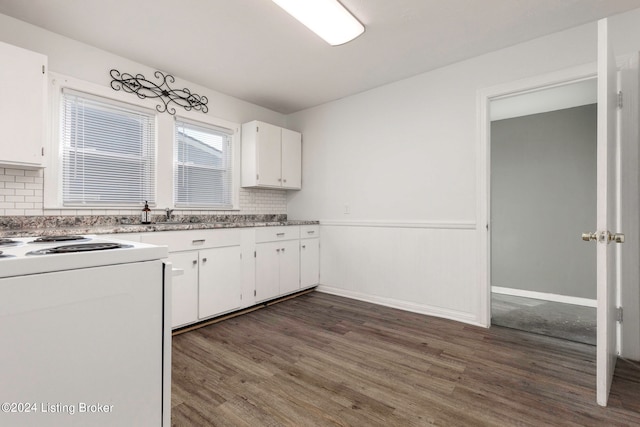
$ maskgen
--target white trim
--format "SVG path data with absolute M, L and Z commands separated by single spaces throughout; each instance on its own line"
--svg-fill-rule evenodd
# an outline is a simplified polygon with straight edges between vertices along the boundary
M 420 221 L 394 221 L 372 220 L 352 220 L 348 221 L 340 220 L 320 220 L 320 225 L 325 226 L 339 226 L 362 227 L 402 228 L 415 228 L 438 229 L 463 229 L 472 230 L 476 228 L 475 222 L 467 221 L 438 222 Z
M 479 313 L 479 322 L 484 326 L 490 326 L 491 313 L 490 264 L 490 241 L 488 229 L 490 214 L 490 125 L 489 104 L 491 100 L 528 91 L 538 90 L 547 87 L 557 86 L 572 82 L 597 77 L 597 63 L 591 63 L 580 66 L 562 70 L 555 72 L 480 89 L 477 92 L 477 161 L 476 166 L 477 170 L 476 211 L 478 251 L 478 263 Z
M 485 326 L 478 322 L 476 318 L 473 314 L 422 304 L 417 304 L 395 299 L 360 293 L 324 285 L 320 285 L 315 289 L 320 292 L 344 297 L 388 307 L 425 315 L 448 319 L 477 326 Z
M 597 307 L 597 300 L 579 297 L 568 296 L 564 295 L 525 290 L 495 286 L 491 286 L 492 293 L 516 296 L 541 300 L 555 302 L 591 307 Z

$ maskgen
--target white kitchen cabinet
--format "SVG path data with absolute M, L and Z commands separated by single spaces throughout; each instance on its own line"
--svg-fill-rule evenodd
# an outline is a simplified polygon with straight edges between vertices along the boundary
M 135 241 L 168 246 L 170 260 L 176 273 L 173 278 L 172 301 L 172 327 L 177 328 L 231 312 L 315 286 L 319 283 L 319 225 L 304 225 L 226 229 L 155 232 L 132 235 Z M 127 240 L 126 235 L 114 235 L 123 240 Z
M 297 189 L 301 189 L 301 169 L 302 135 L 297 132 L 259 121 L 253 121 L 242 125 L 242 187 Z
M 188 251 L 190 252 L 169 253 L 169 259 L 174 270 L 181 270 L 180 274 L 172 276 L 172 328 L 181 326 L 198 321 L 198 251 Z
M 0 165 L 27 168 L 43 167 L 43 149 L 47 92 L 47 80 L 46 75 L 47 57 L 41 54 L 0 42 L 0 95 L 0 127 L 3 131 L 3 135 L 0 145 Z
M 280 294 L 282 295 L 294 292 L 300 289 L 300 252 L 299 241 L 293 241 L 281 242 L 281 249 L 279 259 L 279 285 Z
M 241 305 L 241 251 L 239 246 L 207 249 L 199 251 L 199 279 L 198 318 L 202 319 L 238 309 Z
M 256 265 L 255 270 L 256 274 L 255 285 L 255 301 L 258 302 L 268 300 L 276 297 L 280 295 L 279 277 L 280 255 L 279 251 L 281 247 L 281 242 L 270 242 L 268 243 L 261 243 L 256 245 Z
M 224 230 L 203 230 L 144 233 L 140 238 L 141 242 L 168 246 L 170 260 L 173 264 L 173 269 L 180 272 L 173 277 L 172 302 L 172 328 L 180 327 L 232 311 L 241 307 L 242 284 L 241 242 L 239 229 L 226 229 Z
M 302 153 L 301 134 L 291 130 L 283 128 L 281 136 L 281 159 L 282 181 L 282 187 L 289 189 L 301 189 L 301 165 Z
M 320 239 L 318 238 L 300 239 L 300 287 L 305 288 L 318 285 L 319 281 L 319 259 Z
M 299 245 L 299 240 L 282 241 L 262 243 L 256 244 L 256 301 L 259 302 L 290 293 L 300 289 L 299 262 L 300 258 Z
M 300 227 L 294 226 L 281 226 L 277 227 L 270 227 L 256 228 L 255 236 L 256 240 L 256 268 L 255 290 L 256 302 L 267 300 L 296 291 L 300 288 L 300 250 L 299 246 L 300 232 Z

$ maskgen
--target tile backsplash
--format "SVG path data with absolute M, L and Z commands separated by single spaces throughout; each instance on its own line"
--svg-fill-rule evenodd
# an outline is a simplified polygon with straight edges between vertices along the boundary
M 70 209 L 59 210 L 43 208 L 43 199 L 44 187 L 43 170 L 28 170 L 0 167 L 0 216 L 65 215 L 133 215 L 138 214 L 140 210 L 82 209 Z M 176 214 L 190 215 L 207 214 L 286 214 L 286 190 L 249 189 L 241 188 L 239 197 L 240 211 L 193 211 L 176 209 Z M 158 208 L 159 212 L 164 210 Z
M 0 168 L 0 215 L 43 215 L 43 170 L 29 170 L 6 168 Z

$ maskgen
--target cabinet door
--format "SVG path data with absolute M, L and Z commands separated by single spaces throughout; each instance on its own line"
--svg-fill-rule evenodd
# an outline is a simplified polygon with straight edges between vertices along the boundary
M 300 274 L 301 288 L 311 287 L 317 285 L 319 282 L 319 239 L 315 238 L 313 239 L 304 239 L 300 241 Z
M 199 284 L 199 306 L 198 317 L 202 319 L 224 313 L 239 308 L 241 304 L 241 260 L 240 255 L 241 251 L 239 245 L 230 247 L 216 248 L 200 251 Z
M 256 298 L 256 302 L 267 300 L 275 297 L 279 295 L 279 267 L 280 251 L 284 242 L 271 242 L 256 244 L 256 279 L 255 284 Z
M 301 134 L 292 130 L 282 129 L 281 148 L 282 156 L 282 187 L 290 189 L 301 189 L 301 163 L 302 159 L 301 144 Z
M 293 292 L 300 289 L 300 245 L 299 240 L 292 240 L 290 241 L 280 242 L 280 247 L 281 249 L 279 253 L 280 260 L 279 264 L 280 280 L 279 294 L 281 295 Z
M 257 184 L 261 186 L 270 186 L 281 187 L 281 128 L 270 124 L 260 122 L 258 125 L 258 131 L 256 136 L 257 146 L 258 167 L 257 174 L 258 175 Z
M 198 321 L 198 251 L 175 253 L 169 253 L 169 259 L 172 263 L 173 269 L 183 269 L 183 274 L 172 277 L 172 326 L 173 328 Z
M 0 93 L 2 97 L 0 101 L 0 125 L 3 135 L 0 145 L 0 164 L 23 166 L 42 166 L 43 162 L 42 151 L 44 136 L 45 113 L 47 86 L 46 75 L 43 70 L 47 62 L 46 56 L 7 44 L 0 42 Z

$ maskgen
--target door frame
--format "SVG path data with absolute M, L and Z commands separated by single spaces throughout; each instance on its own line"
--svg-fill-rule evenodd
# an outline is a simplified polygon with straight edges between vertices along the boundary
M 478 246 L 477 251 L 478 255 L 479 313 L 478 323 L 486 327 L 491 327 L 491 266 L 490 251 L 491 245 L 489 229 L 490 219 L 490 174 L 491 170 L 490 159 L 490 144 L 491 140 L 490 127 L 490 102 L 495 99 L 561 86 L 590 79 L 597 78 L 597 62 L 584 65 L 481 89 L 477 91 L 477 130 L 478 128 L 476 171 L 476 230 Z

